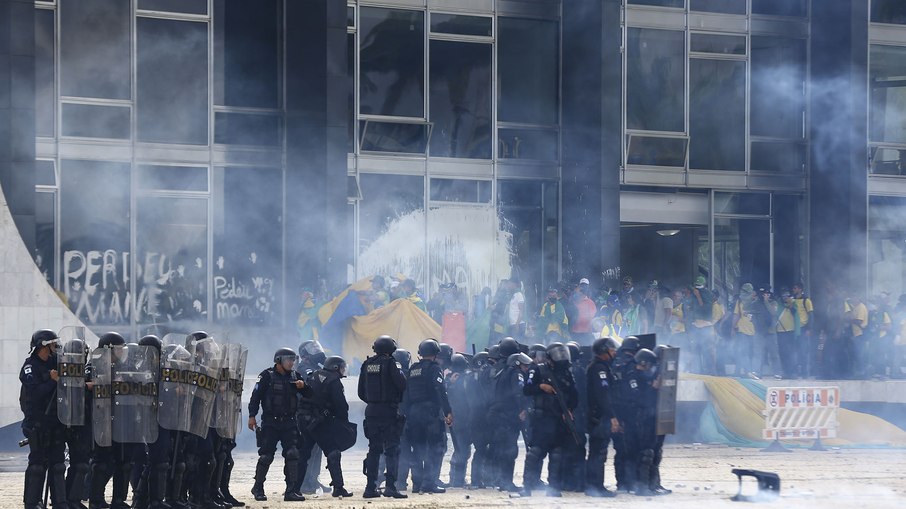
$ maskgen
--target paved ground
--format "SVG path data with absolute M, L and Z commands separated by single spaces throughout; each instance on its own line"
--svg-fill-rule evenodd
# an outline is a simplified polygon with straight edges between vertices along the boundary
M 797 451 L 790 453 L 763 453 L 750 449 L 738 449 L 719 446 L 667 446 L 662 473 L 665 486 L 674 490 L 673 494 L 665 497 L 645 498 L 623 495 L 614 499 L 591 499 L 578 494 L 568 494 L 559 499 L 545 497 L 540 492 L 531 498 L 511 498 L 492 490 L 452 490 L 442 495 L 413 495 L 407 500 L 398 501 L 387 499 L 364 500 L 360 497 L 365 481 L 360 469 L 365 451 L 352 451 L 344 455 L 343 463 L 348 489 L 356 494 L 353 498 L 335 499 L 328 496 L 312 497 L 301 503 L 284 503 L 280 495 L 282 465 L 279 458 L 272 467 L 272 475 L 266 486 L 269 502 L 254 502 L 249 495 L 255 461 L 254 454 L 244 453 L 236 456 L 237 465 L 233 477 L 233 493 L 254 509 L 297 507 L 357 509 L 408 508 L 514 507 L 519 506 L 543 508 L 564 507 L 620 506 L 644 509 L 649 507 L 703 509 L 729 507 L 740 508 L 739 503 L 728 500 L 737 490 L 737 481 L 730 469 L 737 467 L 771 471 L 779 474 L 782 481 L 781 499 L 763 505 L 782 509 L 805 508 L 904 508 L 906 504 L 906 450 L 832 450 L 827 452 Z M 24 455 L 0 453 L 0 508 L 21 507 Z M 608 464 L 608 486 L 615 484 Z M 754 491 L 754 484 L 746 484 L 745 492 Z M 328 479 L 326 470 L 320 479 L 326 483 Z

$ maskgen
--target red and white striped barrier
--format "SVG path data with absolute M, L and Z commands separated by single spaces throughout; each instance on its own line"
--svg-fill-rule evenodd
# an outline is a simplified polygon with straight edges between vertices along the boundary
M 763 439 L 809 439 L 832 438 L 836 436 L 837 422 L 837 412 L 840 405 L 839 388 L 834 386 L 827 387 L 792 387 L 788 388 L 768 387 L 765 398 L 765 427 L 763 431 Z

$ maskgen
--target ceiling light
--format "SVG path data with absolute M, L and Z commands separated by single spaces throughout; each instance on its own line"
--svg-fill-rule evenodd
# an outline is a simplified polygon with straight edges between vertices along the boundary
M 661 230 L 657 230 L 656 233 L 661 236 L 666 237 L 674 236 L 675 235 L 679 233 L 681 231 L 678 229 L 665 229 Z

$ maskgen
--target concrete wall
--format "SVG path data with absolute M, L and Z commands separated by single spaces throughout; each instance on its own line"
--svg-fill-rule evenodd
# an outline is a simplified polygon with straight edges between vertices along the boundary
M 28 353 L 31 334 L 37 329 L 46 328 L 58 331 L 65 326 L 77 326 L 82 324 L 63 303 L 36 267 L 16 227 L 4 192 L 0 186 L 0 427 L 22 420 L 18 400 L 20 384 L 17 376 Z M 98 339 L 89 333 L 89 343 L 95 347 Z

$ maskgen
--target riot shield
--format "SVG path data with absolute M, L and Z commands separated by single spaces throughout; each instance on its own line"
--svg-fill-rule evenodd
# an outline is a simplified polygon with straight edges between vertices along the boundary
M 158 413 L 157 418 L 159 425 L 167 430 L 189 432 L 192 406 L 192 390 L 190 379 L 193 372 L 193 355 L 180 344 L 165 344 L 162 352 L 160 361 L 161 371 L 158 398 Z M 184 334 L 181 339 L 185 338 Z
M 660 383 L 657 396 L 657 435 L 675 434 L 677 392 L 679 357 L 680 349 L 676 347 L 665 347 L 659 349 L 658 366 Z
M 86 391 L 86 367 L 87 355 L 86 344 L 84 340 L 84 327 L 67 327 L 60 331 L 62 347 L 58 355 L 58 364 L 57 368 L 60 378 L 57 385 L 57 412 L 60 422 L 66 426 L 82 426 L 86 424 L 85 419 L 87 398 Z M 66 336 L 73 336 L 63 340 L 64 332 Z
M 222 349 L 210 337 L 203 340 L 187 342 L 187 349 L 192 353 L 193 361 L 192 371 L 188 385 L 191 398 L 191 404 L 189 432 L 203 438 L 207 436 L 209 429 L 212 425 L 212 417 L 216 396 L 220 382 L 220 370 L 222 359 Z
M 155 443 L 158 435 L 157 403 L 160 363 L 157 349 L 151 346 L 142 346 L 131 344 L 112 348 L 113 378 L 112 388 L 113 400 L 113 421 L 112 430 L 114 443 Z
M 91 353 L 90 360 L 92 367 L 92 376 L 91 381 L 93 385 L 92 426 L 94 441 L 98 446 L 107 447 L 112 445 L 112 362 L 112 348 L 97 348 Z
M 243 381 L 248 351 L 245 346 L 238 344 L 223 344 L 222 348 L 224 353 L 220 384 L 218 388 L 212 425 L 221 437 L 232 439 L 236 437 L 240 428 Z

